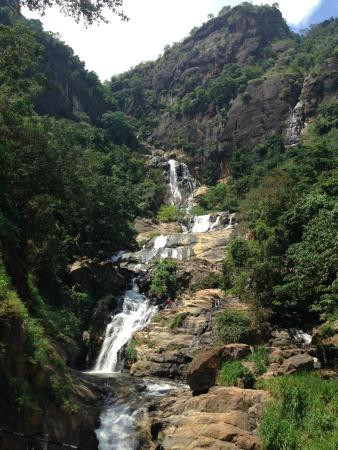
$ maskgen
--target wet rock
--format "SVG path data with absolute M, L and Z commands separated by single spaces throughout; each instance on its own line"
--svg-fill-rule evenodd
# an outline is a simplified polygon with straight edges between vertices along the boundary
M 310 370 L 314 369 L 314 360 L 310 355 L 306 354 L 299 354 L 301 355 L 296 355 L 284 360 L 282 364 L 278 370 L 278 375 L 288 375 L 300 370 Z
M 75 262 L 70 266 L 69 271 L 72 283 L 78 286 L 83 291 L 95 292 L 97 296 L 101 291 L 104 295 L 108 292 L 117 293 L 123 288 L 125 287 L 126 281 L 122 274 L 120 272 L 117 267 L 115 267 L 111 261 L 97 261 L 88 259 L 86 260 L 80 260 Z

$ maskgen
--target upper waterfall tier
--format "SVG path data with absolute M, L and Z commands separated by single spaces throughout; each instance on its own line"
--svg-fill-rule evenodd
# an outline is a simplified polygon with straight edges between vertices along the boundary
M 193 194 L 197 186 L 196 180 L 192 177 L 186 164 L 180 162 L 173 159 L 168 160 L 169 168 L 169 177 L 170 199 L 170 203 L 175 206 L 181 208 L 185 209 L 189 211 L 193 206 Z

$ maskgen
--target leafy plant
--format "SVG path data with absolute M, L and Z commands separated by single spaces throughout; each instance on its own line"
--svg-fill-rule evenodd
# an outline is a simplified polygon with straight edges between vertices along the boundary
M 221 385 L 226 386 L 236 386 L 240 384 L 243 384 L 245 388 L 252 388 L 255 382 L 255 378 L 252 372 L 248 368 L 244 367 L 240 361 L 228 361 L 223 364 L 219 374 L 219 381 Z
M 268 352 L 266 348 L 267 347 L 261 346 L 255 349 L 253 353 L 249 355 L 246 359 L 251 362 L 254 362 L 255 366 L 254 373 L 257 377 L 265 373 L 267 369 L 268 359 Z
M 175 298 L 178 289 L 177 270 L 177 264 L 174 260 L 166 259 L 157 263 L 151 277 L 150 294 L 162 300 L 170 298 Z
M 182 211 L 180 209 L 173 205 L 162 205 L 159 210 L 157 214 L 157 219 L 161 222 L 177 222 L 183 219 L 184 215 Z
M 226 344 L 231 343 L 235 343 L 242 342 L 247 337 L 250 330 L 250 326 L 251 322 L 248 313 L 237 311 L 227 310 L 223 312 L 216 315 L 215 320 L 214 331 L 216 339 Z
M 136 339 L 133 336 L 127 347 L 126 354 L 126 359 L 129 364 L 131 364 L 137 361 L 137 347 L 138 343 Z

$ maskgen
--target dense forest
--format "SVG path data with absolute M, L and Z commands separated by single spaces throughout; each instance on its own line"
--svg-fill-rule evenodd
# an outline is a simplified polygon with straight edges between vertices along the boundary
M 180 156 L 205 190 L 197 199 L 191 214 L 203 215 L 226 211 L 237 214 L 239 237 L 228 244 L 220 270 L 205 277 L 196 288 L 219 288 L 250 306 L 257 326 L 318 327 L 324 323 L 323 337 L 332 336 L 337 314 L 338 217 L 337 200 L 337 147 L 338 133 L 337 80 L 334 76 L 337 66 L 338 32 L 337 19 L 330 19 L 300 35 L 291 32 L 276 6 L 257 7 L 247 2 L 234 8 L 224 7 L 219 15 L 192 31 L 186 39 L 167 48 L 157 61 L 142 64 L 103 84 L 57 36 L 44 31 L 39 21 L 25 19 L 19 12 L 17 2 L 7 1 L 0 9 L 0 387 L 3 406 L 0 411 L 0 422 L 17 429 L 29 429 L 30 414 L 41 418 L 52 404 L 68 417 L 80 413 L 73 390 L 74 381 L 68 367 L 82 370 L 88 368 L 86 358 L 97 353 L 98 340 L 93 338 L 106 322 L 97 310 L 100 301 L 113 293 L 107 305 L 108 313 L 125 281 L 109 259 L 120 250 L 135 251 L 140 248 L 134 224 L 136 219 L 142 218 L 165 223 L 182 221 L 186 212 L 166 205 L 168 181 L 162 167 L 146 163 L 155 149 Z M 278 403 L 263 423 L 264 449 L 298 449 L 295 439 L 286 443 L 303 419 L 291 417 L 285 426 L 293 428 L 286 438 L 271 435 L 274 421 L 282 418 L 284 387 L 275 385 L 271 389 L 280 390 Z M 178 265 L 170 259 L 156 264 L 148 293 L 157 298 L 175 297 L 182 287 L 177 277 Z M 79 261 L 85 262 L 94 274 L 108 265 L 113 274 L 106 280 L 92 279 L 88 284 L 72 279 L 71 267 Z M 300 100 L 303 104 L 302 119 L 306 124 L 295 139 L 286 132 L 288 121 Z M 327 423 L 322 425 L 319 433 L 329 432 L 334 446 L 331 405 Z M 83 14 L 89 23 L 103 16 L 99 9 Z M 221 336 L 232 317 L 227 316 L 217 324 Z M 179 327 L 187 316 L 178 316 L 170 328 Z M 304 381 L 300 378 L 295 384 L 302 392 Z M 309 449 L 319 449 L 320 436 Z M 109 5 L 120 11 L 120 1 Z M 249 321 L 234 325 L 249 327 Z M 132 360 L 137 350 L 131 349 Z

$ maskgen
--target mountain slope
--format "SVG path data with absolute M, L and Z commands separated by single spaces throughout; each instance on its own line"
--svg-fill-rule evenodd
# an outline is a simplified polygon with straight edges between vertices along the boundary
M 258 7 L 246 3 L 230 9 L 226 8 L 219 17 L 212 19 L 198 29 L 193 30 L 188 38 L 166 50 L 161 58 L 154 62 L 141 65 L 122 75 L 112 79 L 111 87 L 122 111 L 138 119 L 143 138 L 155 148 L 183 151 L 192 171 L 201 179 L 217 179 L 227 175 L 227 160 L 232 148 L 243 145 L 250 146 L 257 144 L 268 135 L 281 134 L 285 137 L 296 105 L 302 92 L 306 119 L 310 119 L 313 110 L 323 99 L 319 90 L 313 87 L 313 83 L 325 84 L 324 92 L 327 98 L 334 94 L 332 71 L 336 66 L 336 61 L 330 60 L 334 46 L 333 42 L 319 43 L 319 36 L 315 44 L 311 44 L 311 36 L 303 39 L 291 33 L 277 8 L 268 6 Z M 310 71 L 324 63 L 323 77 L 314 81 Z M 328 25 L 321 31 L 313 32 L 324 36 L 334 34 L 333 26 Z M 320 51 L 316 54 L 315 47 L 321 47 Z M 325 70 L 325 64 L 331 66 Z

